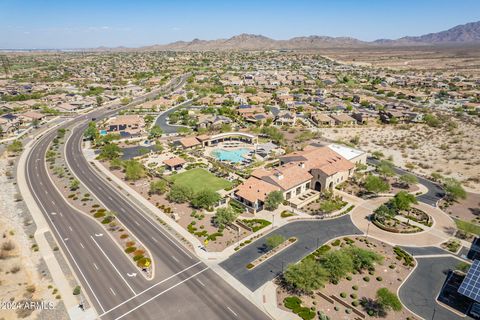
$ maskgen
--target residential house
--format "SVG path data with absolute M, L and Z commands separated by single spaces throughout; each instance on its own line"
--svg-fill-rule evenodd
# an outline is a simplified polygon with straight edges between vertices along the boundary
M 335 120 L 326 114 L 322 113 L 313 113 L 311 116 L 311 120 L 318 126 L 334 126 L 335 124 Z
M 118 133 L 122 135 L 137 135 L 141 134 L 145 132 L 145 123 L 143 117 L 138 115 L 120 115 L 109 119 L 106 124 L 107 132 L 110 133 Z
M 336 125 L 355 125 L 357 120 L 348 115 L 344 113 L 339 113 L 341 114 L 332 114 L 330 117 L 334 119 Z

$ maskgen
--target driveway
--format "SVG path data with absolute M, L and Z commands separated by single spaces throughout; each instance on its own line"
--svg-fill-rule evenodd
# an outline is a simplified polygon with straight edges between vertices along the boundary
M 445 195 L 444 190 L 437 184 L 429 180 L 419 176 L 417 176 L 419 183 L 423 185 L 428 189 L 427 193 L 417 196 L 418 200 L 431 206 L 436 207 L 437 202 L 442 199 Z M 411 173 L 398 167 L 394 167 L 395 174 L 402 175 L 409 173 Z M 380 161 L 373 158 L 368 158 L 367 161 L 370 164 L 377 165 Z
M 462 317 L 452 312 L 436 302 L 436 299 L 446 279 L 448 270 L 456 267 L 461 261 L 452 257 L 437 257 L 435 258 L 417 258 L 417 266 L 411 275 L 400 288 L 399 293 L 400 301 L 409 309 L 418 315 L 425 319 L 445 320 L 464 319 L 472 319 L 469 317 Z
M 333 238 L 346 235 L 359 234 L 364 234 L 352 224 L 349 214 L 339 218 L 330 220 L 320 220 L 292 222 L 271 232 L 242 249 L 221 263 L 220 266 L 223 268 L 253 292 L 265 283 L 273 279 L 282 272 L 282 268 L 286 268 L 289 264 L 297 262 L 310 253 L 317 249 L 317 243 L 319 246 Z M 267 238 L 273 234 L 282 234 L 285 238 L 294 237 L 298 239 L 293 245 L 264 262 L 253 269 L 247 270 L 246 265 L 262 255 Z

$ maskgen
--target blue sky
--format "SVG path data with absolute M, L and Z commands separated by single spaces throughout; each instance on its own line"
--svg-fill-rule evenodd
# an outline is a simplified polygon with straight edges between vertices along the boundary
M 155 44 L 162 44 L 180 40 L 227 38 L 240 33 L 260 34 L 276 39 L 287 39 L 295 36 L 312 35 L 349 36 L 369 41 L 381 38 L 397 38 L 407 35 L 417 35 L 445 30 L 456 25 L 480 20 L 480 0 L 310 0 L 275 0 L 210 1 L 206 0 L 189 1 L 105 0 L 84 0 L 80 1 L 64 0 L 0 0 L 0 48 L 81 48 L 103 46 L 127 46 L 132 47 Z

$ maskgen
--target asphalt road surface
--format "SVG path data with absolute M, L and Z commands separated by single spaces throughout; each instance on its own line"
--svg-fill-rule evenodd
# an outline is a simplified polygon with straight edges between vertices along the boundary
M 291 263 L 295 263 L 310 253 L 329 240 L 336 237 L 355 234 L 364 234 L 352 224 L 349 214 L 339 218 L 330 220 L 317 220 L 292 222 L 273 231 L 245 247 L 221 263 L 220 265 L 251 290 L 254 291 L 277 276 Z M 246 268 L 247 264 L 264 254 L 266 239 L 274 234 L 282 234 L 285 238 L 296 237 L 297 241 L 292 245 L 251 270 Z
M 419 182 L 428 188 L 428 192 L 417 197 L 418 201 L 425 203 L 434 207 L 436 207 L 437 202 L 442 199 L 445 195 L 445 191 L 437 184 L 421 176 L 417 176 Z M 398 167 L 394 167 L 395 174 L 402 175 L 409 173 L 411 173 Z M 368 158 L 367 161 L 368 163 L 376 165 L 381 161 L 373 158 Z
M 186 102 L 178 105 L 164 112 L 157 117 L 155 124 L 161 127 L 164 133 L 166 134 L 170 134 L 177 133 L 180 128 L 188 128 L 190 127 L 178 125 L 169 125 L 167 120 L 168 116 L 179 109 L 187 107 L 191 105 L 191 101 Z
M 56 238 L 81 283 L 82 291 L 86 293 L 101 319 L 196 319 L 200 315 L 205 319 L 269 319 L 266 315 L 200 261 L 186 248 L 148 217 L 137 207 L 121 195 L 106 181 L 99 177 L 86 161 L 80 149 L 83 133 L 91 117 L 100 118 L 114 113 L 118 110 L 103 110 L 79 117 L 64 126 L 71 128 L 71 136 L 65 146 L 65 156 L 74 173 L 108 209 L 118 212 L 118 219 L 152 252 L 155 274 L 151 281 L 144 278 L 120 248 L 97 221 L 69 206 L 50 179 L 45 164 L 45 154 L 49 144 L 56 135 L 56 130 L 39 138 L 28 157 L 25 170 L 28 185 Z M 137 98 L 134 103 L 141 102 L 141 98 Z
M 436 302 L 437 297 L 447 276 L 446 272 L 459 264 L 461 260 L 451 257 L 430 257 L 426 258 L 417 258 L 417 266 L 413 273 L 401 287 L 399 291 L 399 297 L 406 307 L 420 316 L 425 319 L 445 320 L 466 319 L 470 319 L 470 317 L 461 317 Z

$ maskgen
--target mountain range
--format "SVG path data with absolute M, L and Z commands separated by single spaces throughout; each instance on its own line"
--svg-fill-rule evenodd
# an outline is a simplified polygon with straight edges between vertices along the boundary
M 198 51 L 221 50 L 279 50 L 337 48 L 348 47 L 391 46 L 416 46 L 480 44 L 480 21 L 456 26 L 447 30 L 435 33 L 431 33 L 419 36 L 408 36 L 393 40 L 389 39 L 381 39 L 369 42 L 349 37 L 339 37 L 319 36 L 315 35 L 300 37 L 295 37 L 288 40 L 275 40 L 262 35 L 244 34 L 237 35 L 227 39 L 205 40 L 195 39 L 191 41 L 179 41 L 162 45 L 155 45 L 142 47 L 137 49 L 149 51 L 151 50 L 174 51 Z

